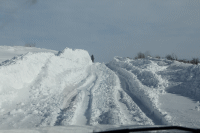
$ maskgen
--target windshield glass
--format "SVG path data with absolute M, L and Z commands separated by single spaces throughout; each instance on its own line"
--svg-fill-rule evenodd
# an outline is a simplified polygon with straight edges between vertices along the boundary
M 74 126 L 81 130 L 96 131 L 101 131 L 109 129 L 163 126 L 180 126 L 192 128 L 200 128 L 200 63 L 199 59 L 200 27 L 200 0 L 103 0 L 75 0 L 71 1 L 61 0 L 0 0 L 0 38 L 1 42 L 0 53 L 0 130 L 9 130 L 38 129 L 38 131 L 49 130 L 57 130 L 60 126 L 59 130 L 73 129 Z

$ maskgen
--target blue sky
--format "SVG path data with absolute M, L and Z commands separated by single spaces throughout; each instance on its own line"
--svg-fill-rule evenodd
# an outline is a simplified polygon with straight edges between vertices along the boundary
M 200 0 L 83 0 L 72 0 L 74 1 L 61 0 L 0 0 L 0 37 L 1 45 L 24 45 L 27 43 L 35 43 L 37 47 L 58 50 L 62 50 L 66 47 L 77 49 L 84 49 L 88 51 L 90 55 L 94 53 L 95 61 L 102 62 L 108 62 L 112 60 L 114 56 L 131 57 L 135 57 L 138 52 L 144 52 L 149 51 L 152 56 L 159 55 L 164 57 L 167 54 L 175 53 L 180 58 L 185 58 L 189 59 L 193 57 L 200 57 Z

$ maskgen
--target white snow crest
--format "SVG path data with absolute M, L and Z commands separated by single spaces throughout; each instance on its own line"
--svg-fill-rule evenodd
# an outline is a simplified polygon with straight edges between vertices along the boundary
M 80 64 L 92 64 L 92 62 L 88 52 L 84 50 L 80 49 L 77 49 L 73 50 L 69 48 L 65 48 L 63 51 L 58 53 L 57 55 L 61 57 L 62 58 L 64 58 L 68 60 L 72 60 Z

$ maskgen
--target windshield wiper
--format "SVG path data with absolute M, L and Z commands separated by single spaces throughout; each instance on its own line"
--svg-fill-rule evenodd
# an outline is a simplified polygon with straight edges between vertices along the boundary
M 126 133 L 133 132 L 148 131 L 152 131 L 167 130 L 176 130 L 189 131 L 195 133 L 200 133 L 200 129 L 190 128 L 178 126 L 165 126 L 161 127 L 148 127 L 140 128 L 126 129 L 112 130 L 108 131 L 94 132 L 97 133 Z

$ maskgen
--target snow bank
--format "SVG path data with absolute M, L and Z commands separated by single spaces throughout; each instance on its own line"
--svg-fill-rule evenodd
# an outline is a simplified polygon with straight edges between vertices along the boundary
M 199 65 L 195 65 L 182 63 L 175 61 L 174 63 L 168 66 L 167 70 L 162 72 L 162 76 L 170 82 L 167 92 L 178 94 L 192 99 L 196 101 L 199 101 L 200 99 L 200 63 Z
M 159 100 L 158 102 L 159 95 L 161 95 L 165 93 L 164 89 L 168 86 L 168 81 L 164 79 L 159 75 L 158 76 L 157 72 L 167 69 L 166 68 L 165 66 L 160 66 L 156 64 L 152 61 L 148 59 L 140 60 L 132 60 L 124 58 L 116 57 L 115 56 L 114 60 L 107 64 L 107 66 L 117 73 L 119 77 L 122 76 L 126 81 L 129 85 L 130 95 L 137 97 L 137 99 L 141 101 L 144 106 L 150 111 L 149 113 L 150 117 L 152 114 L 155 119 L 155 121 L 160 121 L 160 124 L 171 124 L 171 119 L 169 115 L 165 112 L 162 111 L 158 108 L 159 104 Z
M 0 64 L 0 115 L 0 125 L 7 127 L 9 127 L 8 122 L 7 124 L 2 121 L 1 117 L 4 117 L 5 113 L 9 113 L 7 114 L 7 118 L 16 116 L 19 112 L 23 117 L 22 113 L 32 112 L 33 114 L 37 114 L 43 112 L 50 113 L 49 119 L 53 119 L 54 111 L 59 111 L 61 107 L 62 101 L 64 98 L 63 92 L 66 86 L 75 85 L 88 76 L 87 67 L 93 64 L 87 51 L 83 50 L 72 50 L 67 48 L 59 54 L 54 54 L 50 52 L 29 53 L 15 57 Z M 34 102 L 38 104 L 38 107 L 33 106 Z M 25 106 L 29 106 L 30 103 L 32 107 L 25 108 Z M 57 97 L 53 97 L 56 93 Z M 40 102 L 41 106 L 39 106 Z M 55 104 L 54 106 L 51 104 Z
M 58 52 L 58 54 L 57 54 L 60 58 L 64 58 L 68 60 L 70 60 L 79 64 L 91 64 L 91 59 L 87 51 L 79 49 L 71 50 L 73 49 L 68 48 L 64 49 L 62 52 Z
M 170 115 L 170 113 L 160 109 L 160 98 L 166 93 L 172 93 L 184 96 L 196 101 L 200 100 L 200 65 L 196 65 L 181 63 L 176 61 L 172 61 L 165 59 L 160 59 L 150 58 L 133 60 L 126 58 L 119 57 L 115 57 L 114 60 L 107 64 L 107 66 L 117 73 L 119 77 L 121 77 L 129 84 L 129 88 L 132 95 L 136 96 L 148 109 L 151 113 L 150 118 L 152 114 L 153 116 L 163 124 L 175 124 Z M 128 88 L 124 88 L 125 90 Z
M 47 61 L 50 57 L 54 56 L 54 54 L 52 53 L 36 53 L 38 54 L 30 53 L 26 53 L 28 54 L 18 56 L 4 62 L 0 64 L 0 78 L 1 76 L 0 85 L 0 90 L 3 90 L 3 88 L 10 89 L 19 89 L 23 88 L 24 84 L 32 82 L 35 77 L 39 74 L 42 68 Z
M 44 53 L 29 53 L 15 57 L 0 64 L 0 78 L 1 76 L 0 85 L 0 91 L 2 91 L 4 87 L 5 88 L 15 89 L 19 89 L 23 88 L 24 84 L 32 82 L 35 78 L 40 72 L 48 63 L 52 62 L 52 64 L 56 64 L 52 67 L 54 67 L 54 71 L 61 71 L 59 67 L 59 65 L 65 66 L 66 67 L 62 69 L 78 67 L 82 67 L 84 65 L 89 65 L 92 63 L 89 55 L 86 51 L 82 50 L 73 50 L 68 48 L 64 50 L 63 51 L 61 55 L 61 53 L 57 56 L 52 53 L 48 52 Z

